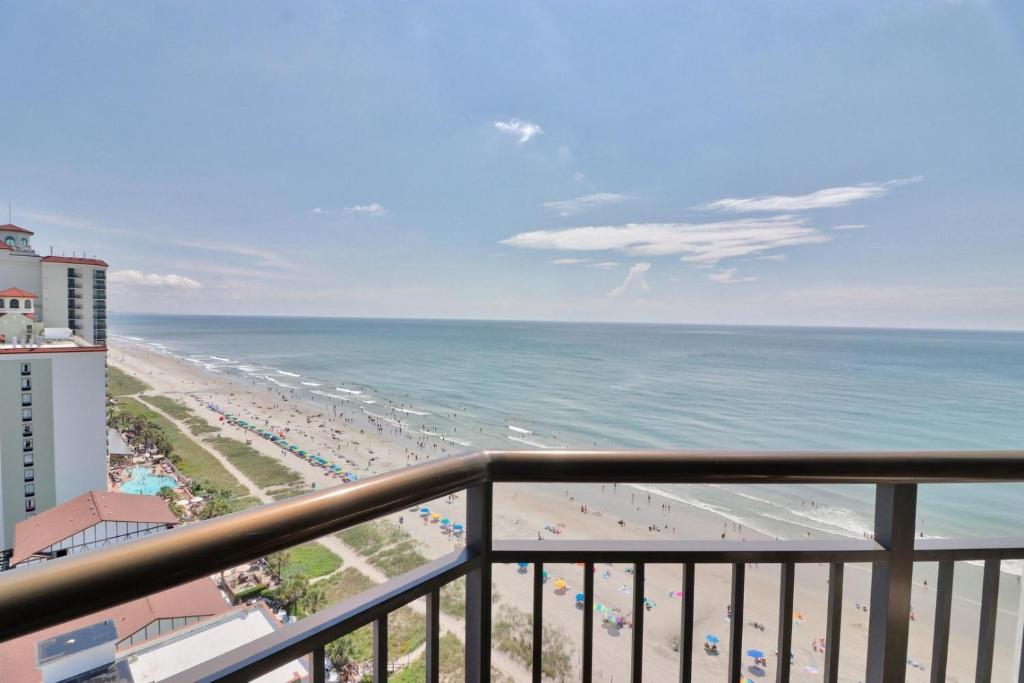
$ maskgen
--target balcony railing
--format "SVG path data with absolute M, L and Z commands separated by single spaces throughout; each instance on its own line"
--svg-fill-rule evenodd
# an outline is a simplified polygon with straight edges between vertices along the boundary
M 438 681 L 440 587 L 460 577 L 466 576 L 465 669 L 467 682 L 489 681 L 491 650 L 491 573 L 493 563 L 533 562 L 532 677 L 540 682 L 543 623 L 542 569 L 545 563 L 584 562 L 582 654 L 582 680 L 589 683 L 593 676 L 593 565 L 598 562 L 634 563 L 631 681 L 643 680 L 644 582 L 646 564 L 669 563 L 683 567 L 679 681 L 692 682 L 694 569 L 698 564 L 725 563 L 733 565 L 727 682 L 741 678 L 745 572 L 748 562 L 781 564 L 778 653 L 791 652 L 795 566 L 802 563 L 829 563 L 825 682 L 838 681 L 844 566 L 848 563 L 872 563 L 866 675 L 848 674 L 871 683 L 901 683 L 906 676 L 913 563 L 939 562 L 931 680 L 944 680 L 949 638 L 954 561 L 984 561 L 984 569 L 975 681 L 991 679 L 1001 560 L 1024 558 L 1024 538 L 915 540 L 918 483 L 997 482 L 1024 481 L 1024 451 L 907 453 L 486 451 L 446 458 L 181 528 L 137 541 L 44 563 L 0 576 L 0 613 L 18 617 L 0 620 L 0 639 L 8 639 L 143 596 L 465 489 L 467 546 L 170 678 L 170 682 L 251 680 L 300 656 L 313 654 L 313 681 L 323 681 L 324 646 L 360 627 L 374 624 L 373 652 L 375 681 L 386 680 L 388 614 L 425 595 L 427 681 Z M 720 541 L 501 540 L 492 538 L 492 485 L 507 482 L 548 483 L 829 484 L 844 483 L 875 484 L 874 539 L 724 542 Z M 789 681 L 789 657 L 778 657 L 778 681 Z

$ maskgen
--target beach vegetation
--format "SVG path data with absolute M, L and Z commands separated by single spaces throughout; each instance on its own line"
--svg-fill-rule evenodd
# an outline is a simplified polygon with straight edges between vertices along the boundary
M 170 397 L 159 395 L 141 397 L 142 401 L 160 410 L 175 419 L 185 423 L 193 435 L 199 436 L 220 431 L 219 429 L 211 425 L 205 420 L 197 415 L 182 403 Z
M 442 633 L 439 639 L 439 668 L 440 680 L 444 683 L 452 683 L 464 681 L 464 646 L 461 640 L 456 635 L 449 633 Z M 393 683 L 420 683 L 426 679 L 426 663 L 425 654 L 421 654 L 418 658 L 404 668 L 389 677 L 389 681 Z M 501 680 L 492 676 L 492 681 Z
M 410 536 L 406 531 L 388 520 L 379 520 L 347 529 L 339 533 L 338 537 L 345 543 L 367 558 L 370 563 L 390 578 L 415 568 L 425 563 L 428 558 L 420 552 L 421 544 Z
M 113 366 L 108 365 L 107 370 L 107 388 L 109 395 L 115 397 L 142 393 L 151 389 L 148 385 L 131 375 Z
M 440 590 L 440 610 L 456 618 L 464 618 L 465 614 L 465 578 L 461 577 L 442 586 Z
M 261 454 L 254 448 L 233 438 L 219 436 L 207 439 L 209 443 L 241 471 L 255 484 L 261 488 L 292 485 L 302 481 L 302 476 L 273 458 Z
M 282 580 L 301 574 L 312 579 L 333 573 L 343 565 L 340 557 L 318 542 L 308 542 L 285 551 L 284 557 L 285 561 L 275 571 Z
M 286 487 L 267 489 L 265 492 L 275 500 L 282 500 L 297 496 L 311 491 L 313 489 L 303 486 L 297 486 L 293 487 Z
M 533 616 L 503 603 L 497 611 L 492 630 L 493 645 L 527 668 L 531 667 L 532 655 L 532 640 Z M 545 677 L 558 681 L 565 681 L 571 673 L 573 651 L 566 636 L 560 631 L 543 625 L 543 640 L 542 669 Z

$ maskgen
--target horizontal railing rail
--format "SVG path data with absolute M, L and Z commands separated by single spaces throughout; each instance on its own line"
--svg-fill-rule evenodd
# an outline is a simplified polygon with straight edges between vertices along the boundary
M 729 659 L 731 680 L 739 676 L 745 563 L 781 564 L 780 614 L 790 614 L 795 564 L 826 563 L 830 566 L 828 634 L 832 637 L 824 680 L 837 680 L 842 573 L 846 563 L 873 563 L 867 681 L 901 680 L 905 661 L 911 571 L 915 562 L 940 562 L 939 598 L 949 598 L 953 561 L 982 560 L 986 565 L 977 674 L 982 681 L 991 671 L 999 561 L 1024 558 L 1024 539 L 919 539 L 914 535 L 917 483 L 1024 482 L 1024 451 L 928 452 L 510 451 L 483 451 L 441 459 L 184 527 L 136 541 L 0 574 L 0 613 L 19 616 L 0 622 L 0 641 L 25 634 L 174 586 L 462 490 L 467 490 L 466 550 L 432 562 L 181 674 L 176 680 L 247 680 L 304 654 L 313 654 L 313 681 L 323 680 L 323 645 L 365 624 L 374 624 L 374 671 L 387 671 L 387 613 L 425 594 L 428 607 L 428 681 L 436 681 L 438 588 L 445 583 L 466 574 L 466 677 L 472 681 L 487 680 L 490 670 L 490 565 L 502 562 L 532 562 L 537 578 L 545 563 L 582 562 L 588 570 L 597 562 L 628 562 L 635 566 L 632 680 L 640 680 L 642 669 L 644 566 L 652 562 L 682 565 L 684 595 L 690 595 L 695 564 L 721 563 L 733 565 L 733 621 Z M 491 485 L 504 482 L 571 483 L 856 483 L 877 485 L 873 539 L 793 541 L 528 541 L 491 539 Z M 589 571 L 584 572 L 583 680 L 592 680 L 593 582 Z M 692 680 L 692 605 L 683 603 L 680 653 L 680 681 Z M 534 579 L 534 680 L 539 682 L 542 623 L 539 578 Z M 779 652 L 789 652 L 792 624 L 780 618 Z M 949 624 L 937 609 L 936 648 Z M 945 668 L 945 651 L 933 659 L 933 668 Z M 788 676 L 788 662 L 780 660 L 779 681 Z

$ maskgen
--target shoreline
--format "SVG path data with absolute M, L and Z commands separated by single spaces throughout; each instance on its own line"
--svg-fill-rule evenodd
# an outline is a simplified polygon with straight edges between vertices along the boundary
M 110 347 L 111 363 L 150 383 L 157 392 L 175 396 L 196 394 L 199 408 L 211 400 L 292 427 L 288 438 L 310 448 L 342 451 L 359 467 L 360 477 L 449 453 L 433 435 L 411 440 L 399 426 L 335 406 L 331 408 L 290 395 L 283 387 L 245 386 L 235 378 L 153 350 L 117 342 Z M 713 512 L 650 496 L 628 486 L 588 485 L 530 487 L 511 485 L 495 486 L 495 534 L 510 538 L 533 538 L 548 525 L 565 524 L 564 538 L 645 538 L 657 533 L 659 537 L 718 538 L 723 529 L 729 539 L 770 537 L 733 528 Z M 678 567 L 650 566 L 646 594 L 657 606 L 645 615 L 647 653 L 654 671 L 678 666 L 678 655 L 668 646 L 672 635 L 678 631 L 678 598 L 669 597 L 681 585 Z M 802 667 L 822 668 L 823 656 L 811 649 L 810 640 L 824 636 L 827 567 L 800 565 L 795 604 L 807 617 L 794 631 L 795 680 L 814 680 Z M 863 678 L 866 615 L 853 607 L 867 602 L 868 572 L 848 571 L 844 601 L 842 680 L 858 681 Z M 773 653 L 777 616 L 778 566 L 748 567 L 747 618 L 767 625 L 765 631 L 745 631 L 744 648 L 757 647 Z M 723 608 L 728 604 L 728 567 L 702 566 L 698 571 L 695 618 L 696 642 L 706 633 L 728 634 Z M 954 607 L 950 675 L 972 676 L 974 641 L 977 627 L 976 606 L 959 600 Z M 580 616 L 571 604 L 572 587 L 582 585 L 576 567 L 555 565 L 548 571 L 569 581 L 569 598 L 545 595 L 545 621 L 562 629 L 578 647 Z M 911 626 L 911 658 L 927 663 L 935 595 L 919 584 L 915 586 L 914 603 L 917 619 Z M 632 580 L 622 566 L 604 567 L 595 583 L 595 601 L 629 611 Z M 609 643 L 595 639 L 595 671 L 625 677 L 627 639 L 609 633 Z M 532 581 L 511 568 L 494 567 L 501 597 L 512 604 L 530 605 Z M 1015 621 L 1002 612 L 998 624 L 996 671 L 1009 670 Z M 431 527 L 408 522 L 404 527 L 434 555 L 449 550 L 452 545 Z M 694 658 L 696 675 L 709 677 L 724 674 L 725 657 L 708 657 L 698 650 Z M 257 439 L 254 444 L 296 470 L 296 459 L 276 454 Z M 927 672 L 910 667 L 907 680 L 927 680 Z M 579 505 L 586 505 L 592 514 L 580 514 Z M 958 568 L 958 581 L 971 573 Z M 659 532 L 648 531 L 654 525 L 670 529 Z M 957 658 L 959 652 L 973 654 Z

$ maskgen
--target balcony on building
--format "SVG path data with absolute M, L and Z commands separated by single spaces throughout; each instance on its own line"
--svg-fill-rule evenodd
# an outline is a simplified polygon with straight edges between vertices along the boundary
M 777 595 L 780 614 L 776 652 L 789 653 L 795 638 L 793 612 L 796 589 L 827 594 L 826 652 L 822 655 L 825 681 L 839 681 L 839 655 L 850 633 L 843 629 L 843 576 L 848 563 L 870 564 L 870 618 L 866 633 L 866 670 L 844 672 L 844 677 L 873 683 L 906 681 L 912 576 L 917 563 L 938 563 L 931 672 L 944 672 L 948 659 L 954 563 L 972 562 L 984 565 L 979 597 L 981 620 L 975 649 L 970 653 L 980 682 L 991 679 L 1001 562 L 1024 559 L 1024 538 L 922 538 L 916 532 L 919 485 L 1024 481 L 1024 451 L 898 453 L 847 452 L 809 453 L 694 451 L 485 451 L 439 459 L 173 530 L 148 539 L 51 561 L 0 576 L 0 613 L 19 616 L 0 621 L 0 641 L 19 637 L 221 572 L 241 564 L 389 514 L 417 515 L 423 504 L 457 494 L 465 501 L 465 544 L 370 589 L 179 671 L 170 681 L 254 680 L 304 656 L 311 664 L 310 681 L 325 681 L 325 646 L 364 625 L 373 625 L 372 680 L 384 683 L 389 668 L 388 617 L 399 608 L 425 597 L 425 680 L 438 681 L 441 588 L 465 578 L 464 661 L 465 680 L 475 683 L 492 678 L 492 568 L 497 564 L 517 565 L 533 586 L 528 643 L 532 681 L 541 681 L 545 605 L 551 598 L 543 567 L 577 563 L 582 569 L 577 605 L 580 615 L 578 672 L 585 683 L 595 680 L 595 569 L 604 562 L 631 565 L 631 584 L 624 587 L 632 606 L 632 629 L 622 631 L 632 679 L 693 681 L 694 652 L 705 635 L 694 632 L 694 605 L 701 592 L 697 568 L 711 564 L 731 565 L 730 617 L 722 626 L 723 681 L 733 682 L 747 678 L 749 638 L 744 611 L 747 566 L 772 563 L 780 568 Z M 495 488 L 510 484 L 681 484 L 707 486 L 783 483 L 791 485 L 870 484 L 875 492 L 873 534 L 862 538 L 821 540 L 706 541 L 631 539 L 514 539 L 494 537 Z M 680 629 L 678 671 L 645 670 L 645 614 L 653 597 L 677 612 Z M 645 575 L 652 565 L 678 566 L 682 579 L 679 601 L 645 594 Z M 799 584 L 799 566 L 826 564 L 830 580 L 824 586 Z M 771 659 L 779 681 L 798 680 L 787 656 Z M 107 649 L 104 666 L 125 661 Z

